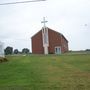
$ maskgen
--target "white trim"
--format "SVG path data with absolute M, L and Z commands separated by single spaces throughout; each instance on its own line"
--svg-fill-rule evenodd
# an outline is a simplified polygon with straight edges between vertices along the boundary
M 61 46 L 56 46 L 55 49 L 55 54 L 61 54 Z
M 48 33 L 48 28 L 47 27 L 43 27 L 42 30 L 42 37 L 44 50 L 44 54 L 48 54 L 48 48 L 49 44 Z M 45 41 L 46 38 L 47 41 Z M 46 33 L 46 37 L 45 35 Z

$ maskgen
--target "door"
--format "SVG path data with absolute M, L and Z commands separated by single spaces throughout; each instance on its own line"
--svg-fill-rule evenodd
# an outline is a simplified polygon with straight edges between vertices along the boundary
M 61 47 L 55 47 L 55 54 L 61 54 Z

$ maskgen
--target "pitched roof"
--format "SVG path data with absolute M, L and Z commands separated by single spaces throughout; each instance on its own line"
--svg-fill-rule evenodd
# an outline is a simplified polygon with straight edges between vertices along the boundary
M 48 29 L 49 30 L 50 30 L 59 34 L 68 42 L 68 41 L 64 36 L 63 34 L 52 29 L 47 27 Z M 41 32 L 42 29 L 40 30 L 35 34 L 30 38 L 32 38 L 40 32 Z

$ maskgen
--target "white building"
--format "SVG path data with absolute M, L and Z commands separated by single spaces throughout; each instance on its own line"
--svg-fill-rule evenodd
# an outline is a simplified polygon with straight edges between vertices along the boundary
M 0 42 L 0 57 L 5 57 L 4 52 L 4 43 L 2 42 Z

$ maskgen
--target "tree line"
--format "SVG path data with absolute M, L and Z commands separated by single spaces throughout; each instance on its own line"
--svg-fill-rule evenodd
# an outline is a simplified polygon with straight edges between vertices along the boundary
M 6 47 L 4 51 L 5 53 L 5 55 L 14 54 L 29 54 L 30 52 L 31 51 L 27 48 L 23 48 L 22 51 L 17 50 L 19 49 L 14 49 L 13 51 L 13 47 L 7 46 L 9 47 Z

